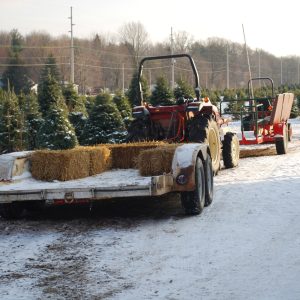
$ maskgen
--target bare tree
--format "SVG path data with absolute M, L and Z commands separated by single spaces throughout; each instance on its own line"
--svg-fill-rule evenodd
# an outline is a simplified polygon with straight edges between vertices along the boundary
M 180 53 L 189 52 L 190 49 L 194 41 L 193 42 L 193 37 L 188 33 L 185 31 L 179 31 L 174 34 L 174 51 Z
M 147 32 L 143 25 L 139 22 L 128 22 L 130 23 L 126 23 L 120 28 L 119 32 L 120 38 L 121 43 L 125 44 L 127 47 L 129 52 L 132 57 L 133 64 L 138 67 L 139 61 L 141 56 L 145 54 L 148 49 L 149 45 L 148 33 Z

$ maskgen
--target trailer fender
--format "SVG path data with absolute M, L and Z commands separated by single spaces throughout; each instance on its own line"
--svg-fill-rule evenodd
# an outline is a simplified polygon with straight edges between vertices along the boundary
M 191 191 L 195 190 L 195 170 L 196 160 L 199 156 L 204 162 L 209 154 L 210 155 L 208 146 L 203 143 L 191 143 L 189 144 L 185 144 L 178 147 L 175 152 L 172 163 L 172 173 L 174 181 L 174 191 Z
M 0 155 L 0 182 L 3 181 L 12 181 L 13 179 L 17 179 L 18 177 L 22 177 L 29 176 L 29 158 L 32 152 L 33 151 L 24 151 L 22 152 L 16 152 L 5 154 Z

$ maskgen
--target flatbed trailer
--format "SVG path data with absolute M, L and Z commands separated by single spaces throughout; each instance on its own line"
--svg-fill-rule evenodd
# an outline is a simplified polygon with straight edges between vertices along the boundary
M 75 180 L 65 181 L 57 181 L 47 182 L 34 179 L 31 175 L 30 171 L 29 162 L 30 152 L 13 153 L 0 156 L 0 181 L 0 212 L 3 217 L 17 217 L 25 207 L 34 203 L 42 203 L 48 205 L 66 205 L 88 203 L 104 199 L 132 197 L 141 197 L 158 196 L 173 192 L 180 192 L 182 204 L 184 209 L 187 214 L 198 214 L 202 212 L 204 206 L 211 203 L 213 199 L 213 175 L 211 165 L 211 159 L 209 149 L 207 145 L 199 143 L 181 145 L 176 149 L 172 163 L 172 171 L 167 174 L 163 174 L 156 176 L 148 176 L 144 177 L 139 175 L 139 171 L 135 169 L 120 169 L 107 171 L 97 175 Z

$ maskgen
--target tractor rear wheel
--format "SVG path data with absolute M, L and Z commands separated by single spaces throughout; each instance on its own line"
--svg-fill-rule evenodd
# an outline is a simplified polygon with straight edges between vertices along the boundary
M 126 142 L 131 142 L 148 141 L 150 138 L 150 121 L 147 119 L 138 118 L 133 120 L 128 129 L 128 134 L 126 138 Z
M 239 141 L 236 135 L 237 134 L 235 134 L 231 132 L 227 132 L 224 137 L 223 144 L 222 154 L 223 156 L 223 160 L 225 168 L 232 168 L 237 166 L 239 161 Z
M 201 159 L 198 157 L 196 162 L 195 171 L 195 183 L 196 187 L 194 191 L 186 192 L 182 192 L 181 195 L 181 202 L 186 214 L 189 215 L 197 215 L 201 213 L 204 207 L 205 203 L 205 195 L 206 195 L 205 191 L 206 181 L 204 167 Z
M 219 129 L 216 121 L 207 118 L 202 116 L 197 116 L 192 118 L 189 125 L 188 130 L 188 140 L 191 142 L 197 142 L 201 143 L 201 142 L 205 143 L 209 145 L 212 161 L 212 167 L 214 175 L 216 175 L 220 169 L 221 151 L 221 146 Z
M 286 154 L 288 150 L 288 138 L 289 140 L 288 133 L 288 126 L 285 125 L 283 131 L 283 138 L 276 138 L 275 142 L 277 154 L 279 155 L 284 154 Z

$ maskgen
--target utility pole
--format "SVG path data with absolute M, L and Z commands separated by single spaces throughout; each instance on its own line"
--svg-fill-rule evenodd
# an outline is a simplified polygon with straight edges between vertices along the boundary
M 298 84 L 300 84 L 300 59 L 298 56 Z
M 227 43 L 226 58 L 226 62 L 227 78 L 227 82 L 226 86 L 228 90 L 229 88 L 229 52 L 228 45 Z
M 74 51 L 73 34 L 73 26 L 76 24 L 73 24 L 72 7 L 71 8 L 71 14 L 69 18 L 71 22 L 71 30 L 69 31 L 71 34 L 71 43 L 70 48 L 71 52 L 71 56 L 70 65 L 71 63 L 70 70 L 70 82 L 73 86 L 74 82 Z
M 171 60 L 171 89 L 174 90 L 174 74 L 175 60 L 173 57 Z M 174 53 L 173 47 L 174 42 L 173 37 L 173 30 L 171 26 L 171 55 L 175 54 Z
M 122 65 L 122 93 L 124 96 L 125 92 L 125 73 L 124 62 Z
M 250 82 L 251 96 L 253 99 L 254 97 L 253 87 L 251 79 L 252 79 L 251 69 L 249 57 L 248 48 L 246 40 L 245 30 L 244 29 L 244 25 L 242 24 L 243 33 L 244 37 L 245 46 L 247 58 L 248 68 Z
M 281 57 L 281 61 L 280 59 L 281 65 L 281 70 L 280 75 L 281 73 L 280 77 L 281 76 L 280 78 L 282 79 L 280 81 L 282 86 L 283 82 L 283 72 L 282 68 L 283 70 L 282 65 L 283 67 L 282 59 L 282 55 Z
M 149 69 L 149 86 L 151 90 L 151 86 L 152 82 L 151 84 L 152 79 L 151 76 L 152 78 L 151 74 L 152 76 L 151 71 L 151 69 Z
M 261 51 L 259 48 L 258 53 L 258 76 L 260 79 L 261 75 Z M 259 85 L 261 88 L 261 83 L 259 79 Z

